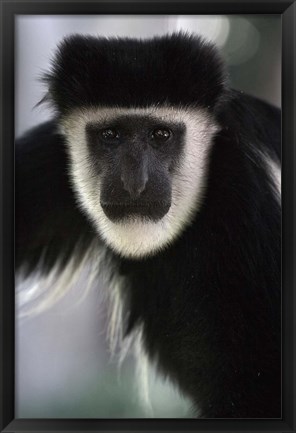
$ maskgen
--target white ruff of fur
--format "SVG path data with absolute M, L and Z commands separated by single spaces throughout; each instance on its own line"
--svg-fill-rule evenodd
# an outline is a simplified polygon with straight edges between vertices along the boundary
M 61 130 L 67 140 L 71 162 L 70 175 L 80 204 L 92 220 L 100 235 L 110 247 L 124 256 L 138 258 L 154 254 L 174 241 L 191 221 L 202 201 L 206 175 L 209 150 L 214 135 L 218 131 L 218 127 L 206 110 L 198 109 L 147 107 L 149 108 L 118 108 L 113 108 L 76 109 L 62 121 Z M 173 176 L 172 187 L 172 204 L 167 214 L 159 222 L 146 221 L 140 218 L 132 218 L 126 221 L 117 223 L 111 222 L 104 213 L 100 204 L 100 180 L 93 170 L 92 161 L 87 146 L 85 127 L 88 122 L 110 121 L 121 115 L 145 115 L 149 117 L 155 117 L 159 120 L 184 123 L 186 127 L 185 149 L 177 173 Z

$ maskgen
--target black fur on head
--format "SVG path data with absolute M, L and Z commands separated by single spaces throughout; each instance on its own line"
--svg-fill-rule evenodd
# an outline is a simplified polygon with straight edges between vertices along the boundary
M 143 107 L 151 105 L 193 106 L 204 107 L 213 112 L 218 102 L 225 94 L 225 76 L 223 63 L 215 47 L 197 36 L 188 35 L 183 33 L 179 33 L 146 40 L 126 38 L 101 38 L 89 36 L 73 35 L 63 40 L 52 63 L 52 69 L 44 78 L 48 85 L 49 90 L 45 99 L 51 102 L 59 114 L 65 114 L 74 108 L 81 107 L 98 106 Z

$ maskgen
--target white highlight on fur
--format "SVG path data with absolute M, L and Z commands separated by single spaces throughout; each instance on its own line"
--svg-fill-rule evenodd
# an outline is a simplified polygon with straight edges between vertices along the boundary
M 265 161 L 267 165 L 267 169 L 268 171 L 273 184 L 274 190 L 275 193 L 279 200 L 280 200 L 281 194 L 281 168 L 278 162 L 277 162 L 269 156 L 265 156 Z
M 202 109 L 163 107 L 131 108 L 115 108 L 102 108 L 76 109 L 64 118 L 61 127 L 68 144 L 71 162 L 70 175 L 80 204 L 90 217 L 99 233 L 106 243 L 117 252 L 128 257 L 141 257 L 154 254 L 175 240 L 190 222 L 197 211 L 202 200 L 207 168 L 208 154 L 213 137 L 219 129 L 207 111 Z M 88 122 L 111 121 L 120 115 L 145 115 L 149 117 L 155 117 L 159 120 L 184 123 L 186 127 L 186 136 L 184 154 L 177 172 L 173 177 L 172 190 L 172 204 L 167 214 L 159 222 L 145 221 L 139 218 L 134 218 L 124 222 L 114 223 L 107 218 L 100 205 L 100 178 L 93 172 L 92 163 L 87 146 L 85 127 Z
M 138 395 L 140 396 L 142 404 L 149 418 L 154 416 L 152 404 L 150 399 L 149 380 L 149 360 L 147 355 L 145 352 L 143 342 L 143 330 L 141 326 L 136 334 L 136 337 L 134 345 L 134 354 L 136 362 L 136 369 L 138 380 Z
M 263 162 L 265 172 L 269 180 L 270 185 L 275 196 L 280 203 L 281 199 L 281 167 L 280 162 L 276 156 L 277 155 L 272 156 L 264 151 L 257 148 L 251 145 L 251 153 L 246 153 L 246 154 L 252 163 L 257 166 L 262 167 Z
M 123 315 L 123 302 L 122 300 L 124 287 L 125 285 L 124 278 L 117 275 L 114 275 L 110 283 L 109 279 L 108 295 L 109 301 L 108 324 L 107 335 L 111 357 L 112 359 L 116 354 L 116 350 L 119 349 L 119 359 L 121 365 L 128 351 L 128 347 L 123 348 L 123 324 L 124 320 Z

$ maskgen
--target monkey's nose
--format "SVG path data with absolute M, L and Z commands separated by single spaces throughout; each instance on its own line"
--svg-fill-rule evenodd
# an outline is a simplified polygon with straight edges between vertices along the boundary
M 138 178 L 135 178 L 133 174 L 127 177 L 122 175 L 121 179 L 123 183 L 123 187 L 129 194 L 132 199 L 137 199 L 142 193 L 145 190 L 148 179 L 148 176 L 142 176 Z
M 123 181 L 123 179 L 122 178 L 123 183 L 123 189 L 128 192 L 132 199 L 135 199 L 139 197 L 145 189 L 146 187 L 147 180 L 140 183 L 126 182 Z

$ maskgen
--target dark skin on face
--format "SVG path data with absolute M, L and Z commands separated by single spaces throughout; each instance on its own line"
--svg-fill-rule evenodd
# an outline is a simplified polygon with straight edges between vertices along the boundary
M 101 183 L 100 203 L 107 217 L 114 222 L 134 216 L 138 216 L 155 221 L 161 219 L 168 211 L 171 205 L 171 191 L 172 177 L 182 154 L 184 146 L 185 130 L 185 124 L 160 120 L 156 117 L 133 115 L 122 115 L 108 122 L 88 123 L 86 127 L 86 132 L 89 152 L 94 170 L 94 175 L 99 175 Z

